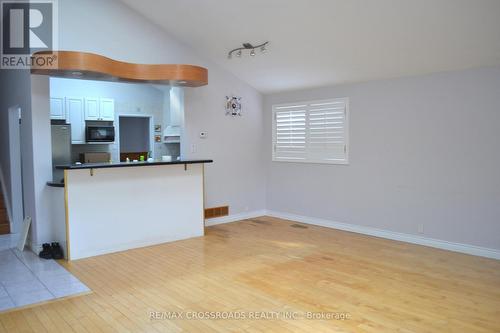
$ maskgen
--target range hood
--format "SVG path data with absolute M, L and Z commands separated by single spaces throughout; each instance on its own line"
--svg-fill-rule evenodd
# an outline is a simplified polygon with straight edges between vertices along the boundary
M 176 143 L 180 142 L 181 130 L 180 126 L 167 126 L 164 131 L 163 134 L 163 141 L 167 143 Z

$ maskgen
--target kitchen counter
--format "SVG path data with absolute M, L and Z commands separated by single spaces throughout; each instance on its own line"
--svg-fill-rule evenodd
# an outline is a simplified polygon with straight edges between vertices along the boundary
M 62 182 L 56 182 L 50 181 L 52 182 L 46 182 L 47 186 L 52 187 L 60 188 L 64 188 L 64 183 Z
M 113 168 L 134 167 L 156 166 L 161 165 L 195 164 L 208 163 L 212 163 L 214 160 L 179 160 L 167 162 L 160 161 L 150 162 L 145 161 L 143 162 L 131 162 L 109 163 L 88 163 L 82 164 L 60 165 L 56 166 L 57 169 L 68 170 L 91 169 Z
M 169 162 L 105 163 L 59 166 L 64 172 L 64 190 L 66 215 L 67 257 L 72 260 L 195 237 L 204 236 L 204 163 L 211 163 L 213 160 L 182 160 Z

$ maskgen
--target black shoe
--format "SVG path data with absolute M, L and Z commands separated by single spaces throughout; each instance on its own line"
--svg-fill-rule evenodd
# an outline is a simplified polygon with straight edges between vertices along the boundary
M 63 259 L 63 253 L 59 243 L 55 242 L 53 242 L 50 247 L 52 258 L 57 260 L 59 259 Z
M 39 257 L 45 259 L 52 259 L 51 247 L 50 244 L 46 243 L 45 242 L 42 246 L 43 249 L 42 250 L 39 254 Z

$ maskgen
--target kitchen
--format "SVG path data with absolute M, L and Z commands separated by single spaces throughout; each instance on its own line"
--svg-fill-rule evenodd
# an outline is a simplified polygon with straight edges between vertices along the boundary
M 56 165 L 79 163 L 125 162 L 128 157 L 130 161 L 152 158 L 158 160 L 175 160 L 180 157 L 180 143 L 183 113 L 182 105 L 177 102 L 182 92 L 182 88 L 160 85 L 123 83 L 61 78 L 51 77 L 50 82 L 50 113 L 52 133 L 52 148 L 55 186 L 63 180 L 62 170 L 55 169 Z
M 204 235 L 204 164 L 214 162 L 209 159 L 190 160 L 181 158 L 184 115 L 184 90 L 208 84 L 208 73 L 205 68 L 189 65 L 144 65 L 121 62 L 95 54 L 80 52 L 58 51 L 58 68 L 32 68 L 32 101 L 35 126 L 33 137 L 36 142 L 36 159 L 49 154 L 53 157 L 35 177 L 35 208 L 33 231 L 38 240 L 60 242 L 67 260 L 72 260 Z M 40 248 L 42 242 L 30 239 L 31 248 Z

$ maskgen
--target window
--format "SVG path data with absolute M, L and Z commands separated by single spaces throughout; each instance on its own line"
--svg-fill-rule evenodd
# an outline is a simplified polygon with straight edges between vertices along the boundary
M 348 144 L 349 102 L 347 98 L 340 98 L 326 100 L 273 105 L 273 161 L 339 164 L 348 164 Z

